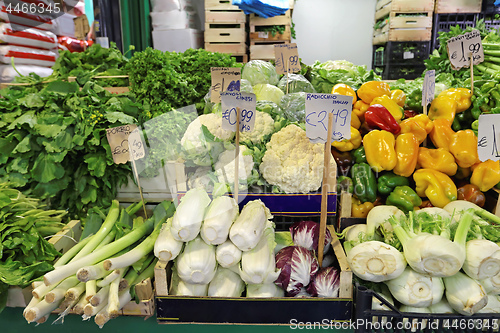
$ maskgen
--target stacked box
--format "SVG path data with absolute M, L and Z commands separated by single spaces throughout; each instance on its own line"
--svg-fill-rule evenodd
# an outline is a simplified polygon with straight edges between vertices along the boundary
M 245 31 L 246 20 L 246 16 L 243 11 L 229 1 L 221 0 L 205 0 L 205 49 L 212 52 L 228 53 L 238 58 L 243 62 L 247 62 L 246 29 Z
M 480 13 L 482 8 L 482 0 L 435 0 L 435 12 L 440 14 L 445 13 Z
M 285 14 L 269 18 L 262 18 L 255 14 L 249 14 L 249 21 L 250 59 L 252 60 L 256 59 L 265 60 L 274 60 L 274 44 L 281 44 L 290 43 L 292 38 L 291 33 L 292 22 L 291 20 L 293 5 L 293 1 L 290 1 L 290 9 Z

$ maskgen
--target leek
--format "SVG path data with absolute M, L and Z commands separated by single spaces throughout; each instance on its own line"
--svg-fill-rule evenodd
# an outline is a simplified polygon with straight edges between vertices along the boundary
M 216 272 L 215 246 L 206 244 L 200 236 L 199 236 L 194 239 L 186 243 L 184 250 L 177 258 L 175 262 L 177 273 L 181 279 L 190 284 L 208 284 L 214 276 Z
M 211 201 L 211 200 L 206 191 L 202 188 L 195 188 L 190 190 L 189 190 L 181 200 L 180 204 L 179 204 L 173 217 L 171 231 L 174 238 L 179 241 L 187 242 L 196 238 L 200 231 L 205 212 Z
M 222 267 L 227 268 L 235 266 L 236 264 L 240 262 L 242 255 L 242 251 L 235 246 L 230 240 L 228 240 L 221 244 L 216 247 L 216 260 Z
M 487 295 L 480 283 L 461 272 L 459 272 L 454 275 L 443 279 L 446 290 L 446 298 L 453 309 L 463 315 L 473 315 L 486 306 L 488 299 Z
M 270 211 L 260 199 L 248 202 L 242 209 L 240 214 L 230 229 L 229 234 L 230 240 L 242 251 L 249 251 L 255 247 L 261 238 L 267 225 L 268 219 L 272 218 Z
M 208 207 L 200 232 L 203 239 L 207 244 L 216 245 L 221 244 L 227 240 L 230 228 L 237 217 L 239 212 L 238 204 L 234 198 L 227 196 L 221 196 L 214 199 Z
M 441 300 L 444 293 L 444 286 L 442 278 L 421 274 L 411 269 L 411 267 L 407 266 L 401 275 L 394 279 L 389 280 L 385 282 L 394 298 L 404 305 L 416 307 L 428 307 L 439 302 Z

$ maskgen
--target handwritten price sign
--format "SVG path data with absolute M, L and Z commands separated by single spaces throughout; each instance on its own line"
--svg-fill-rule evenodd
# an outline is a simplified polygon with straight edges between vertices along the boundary
M 492 114 L 488 115 L 479 115 L 478 140 L 478 156 L 481 161 L 485 161 L 489 159 L 494 160 L 500 160 L 500 114 Z
M 300 72 L 301 68 L 299 58 L 298 49 L 296 43 L 290 43 L 286 44 L 275 44 L 274 48 L 275 52 L 275 66 L 277 74 L 283 74 Z
M 250 93 L 228 92 L 223 92 L 221 95 L 221 106 L 223 111 L 222 120 L 222 127 L 226 130 L 237 131 L 237 111 L 240 110 L 240 115 L 239 130 L 242 132 L 251 132 L 254 128 L 256 111 L 256 99 L 255 94 Z
M 107 140 L 110 145 L 113 158 L 115 164 L 123 164 L 128 162 L 130 157 L 129 150 L 128 139 L 131 132 L 137 128 L 137 126 L 132 124 L 133 125 L 125 125 L 112 128 L 108 128 L 106 131 Z
M 422 106 L 427 105 L 432 102 L 434 98 L 435 90 L 435 70 L 428 70 L 430 71 L 426 71 L 424 79 L 423 87 L 422 92 Z
M 214 67 L 211 67 L 211 101 L 214 103 L 220 103 L 220 93 L 227 91 L 240 91 L 241 68 Z
M 452 68 L 456 70 L 461 68 L 470 66 L 470 58 L 472 55 L 473 64 L 476 65 L 484 61 L 484 51 L 482 45 L 480 33 L 477 29 L 465 34 L 450 38 L 447 43 L 448 53 Z
M 144 157 L 145 156 L 144 141 L 142 138 L 141 132 L 140 132 L 139 128 L 135 128 L 130 134 L 128 138 L 129 150 L 130 156 L 130 160 L 135 161 L 140 159 Z
M 350 139 L 350 127 L 353 97 L 333 94 L 328 94 L 308 93 L 306 96 L 305 110 L 306 108 L 306 133 L 310 140 L 315 143 L 319 142 L 323 143 L 327 141 L 328 125 L 328 114 L 333 113 L 332 141 L 341 141 L 345 139 Z

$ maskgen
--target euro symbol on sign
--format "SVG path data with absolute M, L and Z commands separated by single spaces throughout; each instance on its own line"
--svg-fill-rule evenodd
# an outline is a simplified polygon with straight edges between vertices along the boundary
M 487 142 L 486 137 L 482 137 L 479 141 L 478 143 L 478 147 L 483 148 L 487 146 Z

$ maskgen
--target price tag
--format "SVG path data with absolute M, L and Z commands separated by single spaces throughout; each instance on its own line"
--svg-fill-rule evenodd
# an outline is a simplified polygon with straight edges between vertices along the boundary
M 226 91 L 240 91 L 241 68 L 217 67 L 211 67 L 211 101 L 214 103 L 220 103 L 220 93 Z
M 413 59 L 414 57 L 414 53 L 409 51 L 407 51 L 403 53 L 403 59 Z
M 266 39 L 269 38 L 269 32 L 265 31 L 259 31 L 258 34 L 258 38 L 262 38 Z
M 106 129 L 106 134 L 108 142 L 110 145 L 114 163 L 117 164 L 122 164 L 127 163 L 130 159 L 128 140 L 130 133 L 138 127 L 133 124 L 131 125 L 125 125 L 112 128 Z
M 275 62 L 276 72 L 279 74 L 295 73 L 300 71 L 301 67 L 299 59 L 298 49 L 296 43 L 288 43 L 286 44 L 275 44 L 274 48 L 275 52 Z
M 500 114 L 492 114 L 488 115 L 479 115 L 478 140 L 478 156 L 481 161 L 485 161 L 489 159 L 494 160 L 500 160 Z
M 251 132 L 254 128 L 256 109 L 256 96 L 252 93 L 228 92 L 223 92 L 221 95 L 221 106 L 223 111 L 222 118 L 222 128 L 226 130 L 237 131 L 236 121 L 237 123 L 237 110 L 240 109 L 240 117 L 239 130 L 242 132 Z
M 130 155 L 130 159 L 133 161 L 138 160 L 144 157 L 145 156 L 144 141 L 142 138 L 141 132 L 140 132 L 139 128 L 135 128 L 130 134 L 128 138 L 129 149 Z
M 305 105 L 306 115 L 306 133 L 310 140 L 315 143 L 319 142 L 323 143 L 327 141 L 328 121 L 328 114 L 333 113 L 332 141 L 340 141 L 346 139 L 350 139 L 350 127 L 353 97 L 333 94 L 307 93 Z
M 481 40 L 480 32 L 477 30 L 473 30 L 473 31 L 465 34 L 450 38 L 447 43 L 448 53 L 452 68 L 456 70 L 461 68 L 470 66 L 470 57 L 472 54 L 473 64 L 476 65 L 484 61 L 484 53 Z
M 435 90 L 435 70 L 428 70 L 425 74 L 423 86 L 422 91 L 422 106 L 429 105 L 427 104 L 431 103 L 434 98 Z

